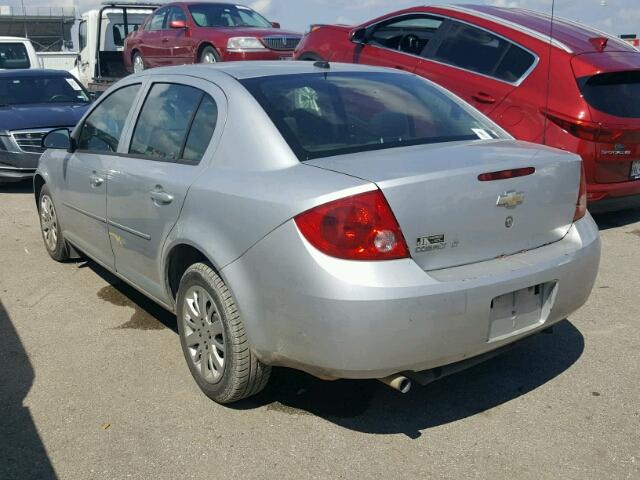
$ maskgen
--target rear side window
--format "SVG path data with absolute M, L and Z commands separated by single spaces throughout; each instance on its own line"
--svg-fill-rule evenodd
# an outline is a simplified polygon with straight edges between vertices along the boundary
M 31 67 L 26 47 L 23 43 L 0 43 L 0 69 L 21 69 Z
M 453 22 L 444 36 L 441 44 L 433 55 L 433 59 L 454 66 L 509 82 L 517 82 L 531 67 L 535 61 L 535 56 L 531 53 L 504 39 L 481 29 L 457 22 Z
M 162 161 L 176 161 L 184 159 L 189 163 L 198 163 L 207 147 L 216 125 L 217 113 L 214 100 L 197 88 L 175 84 L 158 83 L 152 87 L 143 106 L 134 131 L 129 153 L 143 156 Z
M 96 107 L 84 122 L 78 141 L 78 149 L 84 151 L 107 152 L 116 152 L 125 123 L 140 88 L 140 83 L 124 87 L 112 93 Z
M 584 78 L 578 80 L 583 95 L 586 101 L 594 108 L 607 114 L 625 118 L 640 118 L 640 71 L 628 71 L 626 72 L 606 73 Z
M 243 80 L 243 84 L 256 98 L 301 161 L 343 154 L 422 144 L 498 137 L 494 125 L 483 118 L 476 116 L 440 90 L 419 77 L 396 73 L 351 73 L 319 73 L 260 77 Z

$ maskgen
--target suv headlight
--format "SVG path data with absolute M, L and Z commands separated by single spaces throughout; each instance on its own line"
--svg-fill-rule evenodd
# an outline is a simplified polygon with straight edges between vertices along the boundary
M 232 51 L 239 51 L 239 52 L 255 50 L 262 50 L 267 49 L 258 38 L 254 37 L 233 37 L 228 40 L 227 46 L 227 50 Z

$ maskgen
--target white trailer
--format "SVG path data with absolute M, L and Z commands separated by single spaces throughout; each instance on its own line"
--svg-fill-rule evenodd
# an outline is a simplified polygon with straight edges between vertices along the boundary
M 122 58 L 125 37 L 139 27 L 147 17 L 158 8 L 161 4 L 141 3 L 108 2 L 102 4 L 100 8 L 90 10 L 82 14 L 78 28 L 79 40 L 79 50 L 75 69 L 71 72 L 91 91 L 104 91 L 114 82 L 127 75 Z

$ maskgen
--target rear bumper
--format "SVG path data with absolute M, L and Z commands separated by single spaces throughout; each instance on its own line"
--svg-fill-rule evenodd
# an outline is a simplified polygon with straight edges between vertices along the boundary
M 425 370 L 471 358 L 510 344 L 566 318 L 586 302 L 596 278 L 600 255 L 599 229 L 588 215 L 575 224 L 563 240 L 547 246 L 505 258 L 426 273 L 411 259 L 382 262 L 349 262 L 328 257 L 313 249 L 299 234 L 292 221 L 278 228 L 239 259 L 222 270 L 223 275 L 234 292 L 246 325 L 251 347 L 264 363 L 297 368 L 319 376 L 346 378 L 379 378 L 400 372 Z M 499 336 L 492 335 L 495 325 L 491 320 L 491 302 L 498 296 L 540 284 L 553 286 L 536 321 Z
M 636 180 L 632 181 L 615 183 L 603 183 L 587 184 L 588 200 L 590 205 L 595 205 L 608 198 L 617 198 L 640 195 L 640 180 Z

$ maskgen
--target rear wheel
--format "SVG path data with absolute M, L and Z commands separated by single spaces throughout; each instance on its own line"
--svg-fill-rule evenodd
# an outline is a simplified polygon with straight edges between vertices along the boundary
M 250 350 L 245 328 L 231 292 L 223 281 L 210 266 L 203 263 L 196 263 L 187 269 L 181 280 L 177 296 L 177 322 L 182 349 L 190 371 L 201 390 L 209 397 L 219 403 L 230 403 L 254 395 L 264 388 L 268 380 L 271 368 L 261 363 Z
M 48 253 L 55 260 L 61 262 L 69 259 L 69 252 L 65 241 L 63 237 L 56 210 L 48 188 L 45 184 L 41 190 L 38 205 L 42 237 Z
M 207 46 L 201 50 L 199 59 L 199 63 L 208 64 L 212 64 L 220 62 L 220 58 L 218 54 L 213 47 Z
M 135 52 L 132 59 L 134 73 L 139 73 L 145 70 L 145 66 L 143 58 L 139 52 Z

